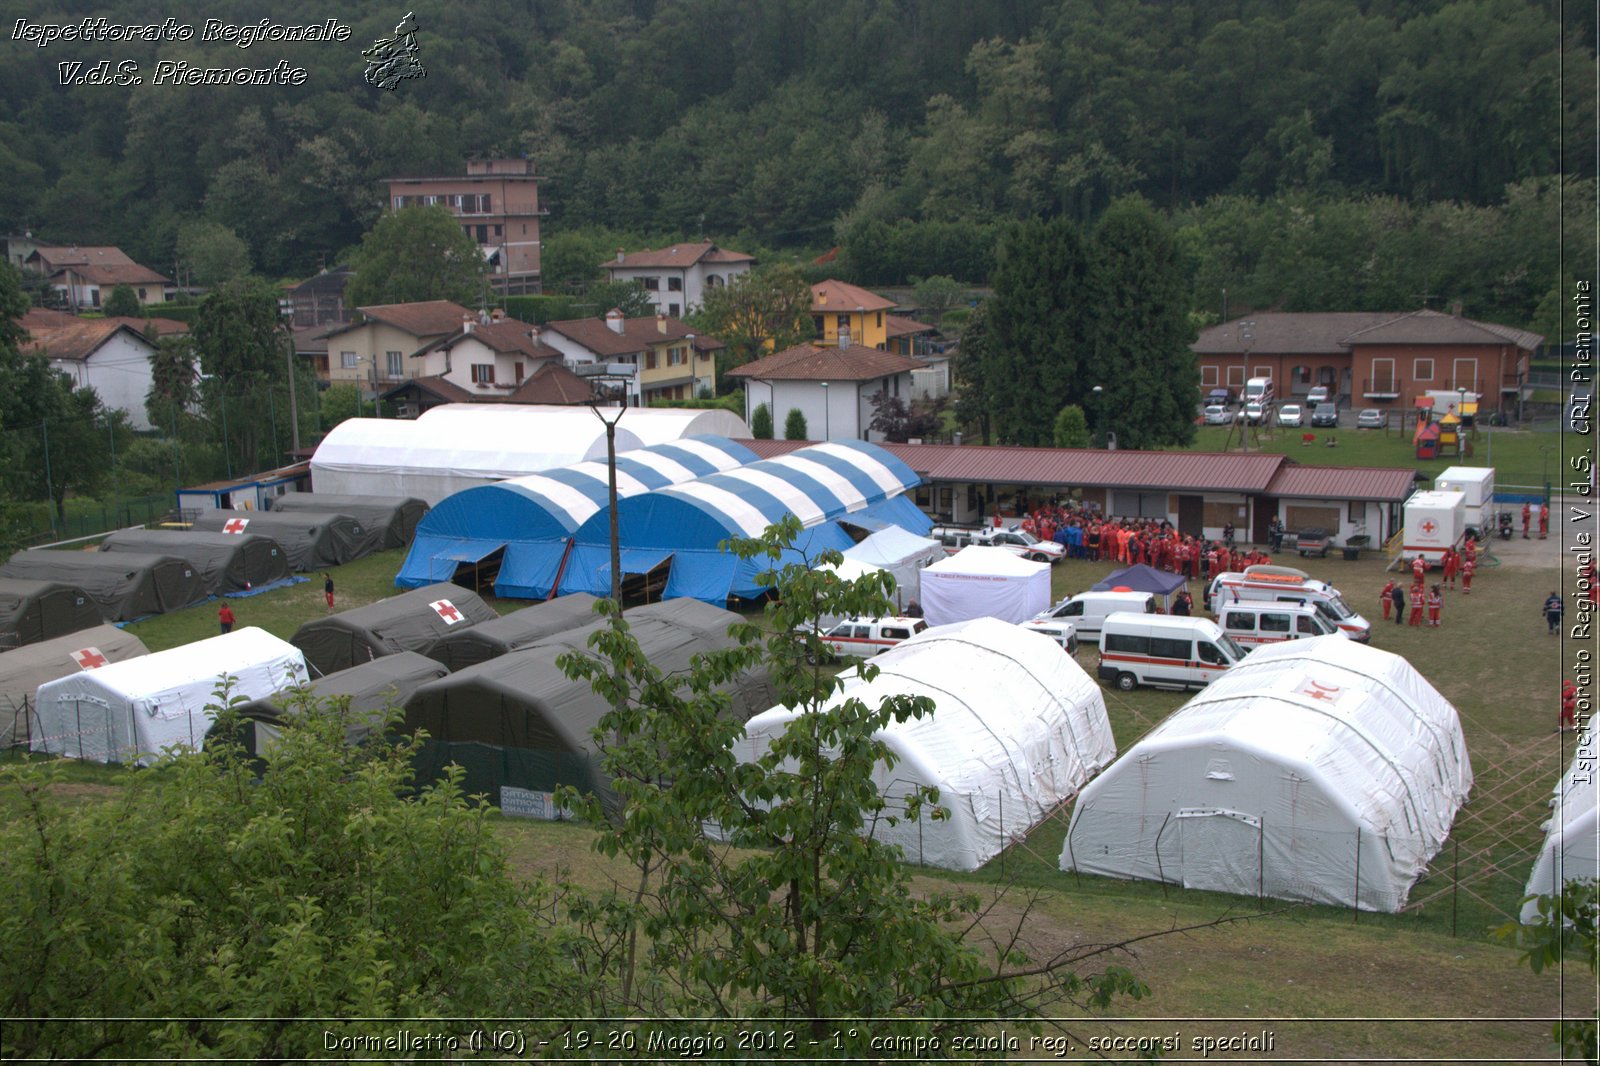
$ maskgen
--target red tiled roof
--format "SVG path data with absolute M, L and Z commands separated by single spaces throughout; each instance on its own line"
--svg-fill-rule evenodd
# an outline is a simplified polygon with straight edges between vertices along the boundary
M 643 316 L 623 320 L 624 330 L 621 334 L 614 332 L 603 318 L 553 321 L 545 324 L 544 329 L 557 333 L 601 357 L 623 356 L 642 352 L 650 345 L 684 339 L 693 332 L 686 324 L 676 318 L 655 316 Z M 722 341 L 713 338 L 696 336 L 695 346 L 697 350 L 710 350 L 724 346 Z
M 1412 469 L 1348 467 L 1327 467 L 1286 464 L 1272 478 L 1266 489 L 1268 495 L 1280 497 L 1349 500 L 1367 500 L 1401 502 L 1410 496 L 1415 486 L 1415 473 Z
M 895 303 L 865 289 L 841 281 L 830 279 L 811 285 L 813 302 L 811 310 L 815 313 L 829 312 L 846 313 L 860 309 L 868 311 L 887 310 L 894 307 Z
M 460 330 L 464 316 L 472 314 L 467 309 L 451 301 L 437 300 L 390 305 L 377 305 L 357 308 L 367 319 L 393 326 L 420 338 L 452 334 Z M 353 324 L 344 329 L 359 328 L 359 324 Z
M 718 248 L 713 242 L 707 241 L 674 245 L 664 249 L 647 250 L 625 254 L 599 266 L 607 269 L 628 268 L 685 268 L 698 262 L 715 263 L 754 262 L 754 256 Z
M 1528 332 L 1428 310 L 1420 310 L 1358 332 L 1345 339 L 1347 344 L 1501 344 L 1508 341 L 1528 350 L 1535 349 L 1544 338 Z
M 520 354 L 539 359 L 561 358 L 561 353 L 540 341 L 536 342 L 531 335 L 540 328 L 512 318 L 504 318 L 497 322 L 474 324 L 470 333 L 459 327 L 451 335 L 432 342 L 413 355 L 421 355 L 431 351 L 448 349 L 470 338 L 477 340 L 492 351 L 503 354 Z
M 1509 342 L 1532 351 L 1544 338 L 1526 331 L 1425 310 L 1410 313 L 1376 312 L 1263 313 L 1217 325 L 1202 331 L 1192 348 L 1197 354 L 1347 354 L 1357 344 L 1501 344 Z
M 81 361 L 90 357 L 114 335 L 124 330 L 153 347 L 153 342 L 138 329 L 117 319 L 81 319 L 68 326 L 35 334 L 33 339 L 23 346 L 24 350 L 44 355 L 53 360 Z
M 142 333 L 148 338 L 154 338 L 190 332 L 190 327 L 188 323 L 173 319 L 157 317 L 143 318 L 128 316 L 110 316 L 103 320 L 124 324 Z
M 1044 486 L 1133 488 L 1154 490 L 1264 493 L 1286 457 L 1266 453 L 1224 453 L 1038 448 L 1032 447 L 881 444 L 928 481 L 957 482 L 1019 483 Z M 742 442 L 763 458 L 775 457 L 805 446 L 805 442 L 767 440 Z
M 890 339 L 902 336 L 936 332 L 934 326 L 904 317 L 890 314 L 885 316 L 886 337 Z
M 544 364 L 521 384 L 505 402 L 524 404 L 543 404 L 566 405 L 588 403 L 594 396 L 591 385 L 558 361 L 551 361 Z
M 765 380 L 864 381 L 925 368 L 926 363 L 895 353 L 854 344 L 844 349 L 803 344 L 730 370 L 727 376 Z
M 135 285 L 144 284 L 173 285 L 171 279 L 151 269 L 135 263 L 123 264 L 91 264 L 71 265 L 57 271 L 52 277 L 57 277 L 69 270 L 85 282 L 103 287 L 108 287 L 120 284 Z
M 37 258 L 48 265 L 53 272 L 67 266 L 99 265 L 104 266 L 115 265 L 128 266 L 137 264 L 116 246 L 70 246 L 38 246 L 28 259 Z
M 43 331 L 60 328 L 70 325 L 78 321 L 77 317 L 68 313 L 44 308 L 32 307 L 20 319 L 21 326 L 31 333 L 36 335 Z
M 448 403 L 477 403 L 500 402 L 500 397 L 485 396 L 467 389 L 441 376 L 428 376 L 409 379 L 398 384 L 383 392 L 383 398 L 388 399 L 414 388 L 420 392 L 426 393 Z

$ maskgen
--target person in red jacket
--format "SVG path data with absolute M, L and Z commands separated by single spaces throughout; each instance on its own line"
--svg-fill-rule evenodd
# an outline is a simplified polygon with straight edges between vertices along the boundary
M 1424 584 L 1427 567 L 1426 561 L 1422 555 L 1418 554 L 1413 561 L 1412 565 L 1413 579 L 1413 583 L 1419 588 Z
M 1529 533 L 1531 513 L 1531 509 L 1529 504 L 1525 502 L 1521 512 L 1522 524 L 1522 539 L 1529 539 Z
M 1460 564 L 1460 556 L 1453 547 L 1445 549 L 1442 561 L 1442 570 L 1443 574 L 1441 583 L 1456 588 L 1456 579 Z
M 1540 507 L 1538 521 L 1539 539 L 1548 539 L 1549 515 L 1550 508 L 1548 503 L 1543 503 Z
M 1470 594 L 1471 584 L 1476 568 L 1476 562 L 1475 553 L 1472 553 L 1463 561 L 1461 574 L 1463 594 Z
M 1442 593 L 1440 585 L 1434 584 L 1430 589 L 1427 595 L 1426 602 L 1428 613 L 1428 626 L 1433 627 L 1440 627 L 1441 623 L 1442 601 Z
M 218 616 L 220 632 L 226 634 L 230 633 L 236 620 L 229 604 L 224 600 L 219 609 Z
M 1422 622 L 1424 606 L 1424 592 L 1421 584 L 1414 584 L 1410 591 L 1410 603 L 1411 609 L 1408 624 L 1413 627 L 1420 627 Z
M 1382 606 L 1383 618 L 1385 622 L 1389 621 L 1391 617 L 1392 605 L 1391 597 L 1396 586 L 1396 582 L 1390 579 L 1380 592 L 1380 597 Z
M 1561 708 L 1559 726 L 1560 731 L 1575 731 L 1577 727 L 1575 716 L 1577 697 L 1577 690 L 1572 680 L 1568 679 L 1563 682 L 1561 690 Z

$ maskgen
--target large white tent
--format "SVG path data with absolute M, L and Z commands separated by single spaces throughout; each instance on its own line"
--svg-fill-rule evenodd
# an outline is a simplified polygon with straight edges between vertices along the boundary
M 144 766 L 168 746 L 200 748 L 214 720 L 218 686 L 223 674 L 232 680 L 231 696 L 259 699 L 310 680 L 303 656 L 296 647 L 258 628 L 250 627 L 164 651 L 73 673 L 40 686 L 35 703 L 38 731 L 31 742 L 34 750 L 100 762 L 136 762 Z
M 974 545 L 923 569 L 920 578 L 922 604 L 928 624 L 935 626 L 986 616 L 1010 622 L 1022 622 L 1033 618 L 1050 606 L 1050 564 L 1025 560 L 1000 547 Z
M 1557 895 L 1568 880 L 1600 879 L 1600 791 L 1594 772 L 1593 741 L 1586 749 L 1580 747 L 1572 764 L 1557 786 L 1551 801 L 1551 817 L 1544 825 L 1546 839 L 1531 872 L 1526 891 L 1528 895 Z M 1537 904 L 1530 899 L 1523 907 L 1521 921 L 1531 923 L 1538 914 Z
M 435 420 L 348 419 L 335 427 L 319 445 L 311 461 L 312 480 L 318 493 L 417 497 L 434 506 L 453 492 L 589 460 L 605 460 L 607 453 L 606 429 L 589 407 L 513 407 L 486 404 L 483 411 L 455 414 Z M 618 453 L 642 446 L 640 439 L 624 426 L 617 426 L 615 444 Z M 520 417 L 509 417 L 506 411 L 520 412 Z
M 924 568 L 946 558 L 942 544 L 936 540 L 913 533 L 898 526 L 889 525 L 872 533 L 859 543 L 842 553 L 847 563 L 852 562 L 889 571 L 895 579 L 896 589 L 894 596 L 897 606 L 902 609 L 911 601 L 921 599 L 921 575 Z
M 710 435 L 748 440 L 752 434 L 744 419 L 723 408 L 704 409 L 629 407 L 622 414 L 618 426 L 627 429 L 646 446 L 668 443 L 688 437 Z M 424 411 L 416 422 L 437 427 L 454 424 L 476 427 L 485 415 L 536 424 L 548 413 L 581 412 L 592 421 L 598 422 L 596 415 L 586 407 L 544 405 L 455 403 L 436 406 Z M 608 421 L 617 415 L 614 409 L 604 412 Z
M 1061 869 L 1124 878 L 1167 881 L 1194 888 L 1390 911 L 1400 909 L 1412 885 L 1444 842 L 1473 781 L 1459 720 L 1453 707 L 1401 657 L 1341 638 L 1324 637 L 1260 647 L 1164 721 L 1086 788 L 1077 802 L 1061 856 Z
M 924 631 L 872 660 L 879 673 L 868 683 L 851 674 L 827 706 L 855 697 L 874 708 L 888 695 L 928 696 L 935 704 L 932 714 L 888 725 L 878 736 L 897 761 L 892 770 L 880 762 L 874 778 L 892 813 L 899 815 L 903 798 L 918 787 L 934 786 L 949 817 L 936 821 L 926 809 L 920 819 L 873 826 L 874 837 L 899 845 L 909 860 L 949 869 L 975 870 L 1027 833 L 1116 756 L 1102 691 L 1072 658 L 1047 637 L 988 617 Z M 734 751 L 744 762 L 760 759 L 800 712 L 780 705 L 750 720 Z

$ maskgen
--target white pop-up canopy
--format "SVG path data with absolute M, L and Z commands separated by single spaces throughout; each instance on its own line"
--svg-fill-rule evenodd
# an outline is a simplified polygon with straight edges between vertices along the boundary
M 988 617 L 919 633 L 872 660 L 879 674 L 869 683 L 852 674 L 827 706 L 855 697 L 874 708 L 888 695 L 928 696 L 935 703 L 933 714 L 888 725 L 878 736 L 897 760 L 892 769 L 880 763 L 873 776 L 893 815 L 901 815 L 904 796 L 921 786 L 934 786 L 949 817 L 936 821 L 926 809 L 920 819 L 872 826 L 874 837 L 900 846 L 908 860 L 949 869 L 975 870 L 1028 832 L 1116 756 L 1101 690 L 1072 658 L 1045 636 Z M 751 719 L 733 750 L 744 762 L 761 758 L 800 712 L 780 705 Z
M 1321 637 L 1259 647 L 1163 722 L 1086 788 L 1078 800 L 1060 858 L 1061 869 L 1125 878 L 1163 880 L 1194 888 L 1390 911 L 1400 910 L 1411 886 L 1444 842 L 1473 779 L 1456 710 L 1401 657 L 1337 637 Z
M 946 558 L 943 546 L 939 541 L 913 533 L 896 525 L 888 525 L 872 533 L 859 543 L 843 552 L 845 559 L 889 571 L 896 580 L 895 600 L 898 608 L 903 609 L 912 600 L 921 600 L 921 573 L 924 568 Z
M 1546 838 L 1538 859 L 1534 863 L 1527 886 L 1527 895 L 1557 895 L 1569 880 L 1600 879 L 1600 789 L 1595 778 L 1592 741 L 1587 750 L 1579 749 L 1572 764 L 1557 786 L 1551 801 L 1551 817 L 1544 825 Z M 1521 913 L 1521 922 L 1531 923 L 1538 914 L 1537 904 L 1529 899 Z
M 1050 565 L 1046 563 L 1024 560 L 1003 548 L 974 545 L 921 570 L 922 604 L 928 624 L 936 626 L 986 616 L 1010 622 L 1022 622 L 1033 618 L 1050 606 Z
M 40 685 L 35 703 L 40 728 L 31 743 L 34 750 L 100 762 L 134 762 L 147 766 L 162 749 L 173 746 L 199 749 L 212 724 L 219 698 L 216 691 L 224 674 L 233 681 L 229 696 L 259 699 L 310 680 L 300 650 L 259 628 L 249 627 L 179 647 L 83 671 Z

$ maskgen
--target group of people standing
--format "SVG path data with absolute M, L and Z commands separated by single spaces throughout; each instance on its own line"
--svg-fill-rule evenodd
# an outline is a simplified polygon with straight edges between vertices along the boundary
M 1232 526 L 1227 526 L 1222 543 L 1179 533 L 1168 519 L 1106 517 L 1088 508 L 1047 505 L 1025 514 L 1020 527 L 1031 535 L 1063 545 L 1069 559 L 1113 562 L 1125 565 L 1143 564 L 1192 579 L 1208 581 L 1217 574 L 1242 570 L 1248 566 L 1272 562 L 1270 555 L 1252 547 L 1248 552 L 1231 545 Z
M 1420 553 L 1411 562 L 1412 581 L 1408 592 L 1397 580 L 1391 580 L 1381 589 L 1380 598 L 1383 620 L 1387 622 L 1392 618 L 1397 625 L 1441 627 L 1444 590 L 1457 588 L 1458 577 L 1463 595 L 1470 594 L 1472 580 L 1476 570 L 1478 551 L 1476 541 L 1469 536 L 1459 554 L 1453 547 L 1445 550 L 1441 559 L 1442 576 L 1440 582 L 1428 586 L 1426 580 L 1428 564 Z M 1409 617 L 1405 610 L 1409 602 Z

